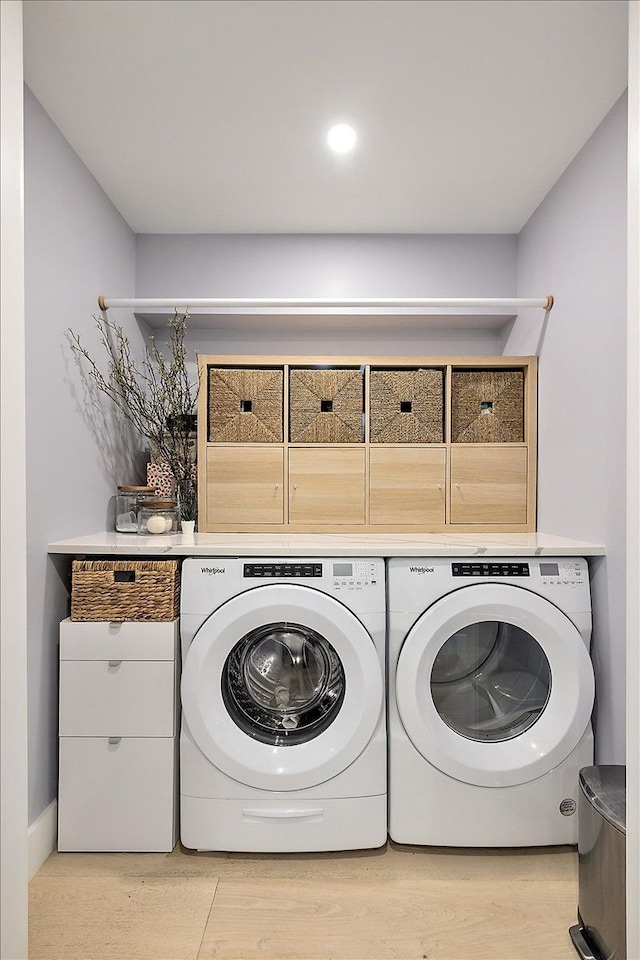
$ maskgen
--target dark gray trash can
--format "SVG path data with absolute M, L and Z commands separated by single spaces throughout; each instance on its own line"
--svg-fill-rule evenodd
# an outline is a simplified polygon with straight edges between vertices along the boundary
M 569 932 L 577 952 L 583 960 L 626 960 L 626 768 L 622 765 L 602 765 L 582 768 L 579 774 L 578 829 L 579 878 L 578 924 L 571 927 Z

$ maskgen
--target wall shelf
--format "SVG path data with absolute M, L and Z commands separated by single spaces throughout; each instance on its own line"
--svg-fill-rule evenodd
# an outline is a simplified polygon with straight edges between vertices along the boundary
M 410 330 L 443 330 L 500 331 L 515 319 L 517 314 L 510 308 L 494 309 L 487 313 L 476 310 L 463 311 L 456 309 L 428 312 L 420 308 L 334 308 L 330 309 L 315 307 L 302 311 L 297 308 L 265 308 L 249 310 L 237 307 L 215 309 L 193 309 L 189 311 L 189 329 L 193 331 L 219 331 L 240 330 L 248 332 L 264 331 L 266 318 L 273 333 L 299 331 L 305 327 L 317 328 L 321 324 L 323 330 L 332 331 L 344 328 L 346 322 L 365 317 L 367 332 L 389 331 L 389 327 Z M 163 330 L 172 311 L 158 311 L 136 310 L 134 316 L 154 330 Z

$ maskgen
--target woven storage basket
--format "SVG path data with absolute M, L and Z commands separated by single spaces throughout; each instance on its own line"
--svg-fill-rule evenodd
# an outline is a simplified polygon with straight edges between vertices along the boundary
M 375 443 L 419 443 L 442 442 L 444 437 L 443 415 L 444 409 L 443 389 L 444 385 L 444 375 L 441 369 L 389 370 L 370 370 L 370 442 Z
M 333 443 L 357 443 L 363 441 L 364 379 L 362 369 L 301 369 L 291 369 L 289 383 L 289 430 L 291 442 Z
M 453 370 L 452 375 L 452 441 L 468 443 L 522 442 L 524 438 L 524 374 L 522 370 Z
M 209 368 L 209 441 L 224 442 L 283 442 L 283 373 L 282 369 L 226 368 Z
M 114 561 L 104 560 L 82 561 L 74 560 L 72 566 L 71 621 L 172 621 L 179 616 L 180 590 L 180 569 L 178 560 L 118 560 Z

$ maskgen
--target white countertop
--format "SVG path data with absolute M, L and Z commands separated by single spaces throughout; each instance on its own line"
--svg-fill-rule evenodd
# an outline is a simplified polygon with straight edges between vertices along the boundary
M 48 553 L 55 554 L 122 556 L 143 555 L 148 557 L 195 556 L 374 556 L 388 557 L 411 556 L 601 556 L 606 554 L 606 546 L 543 533 L 513 534 L 348 534 L 240 534 L 196 534 L 190 538 L 182 535 L 156 537 L 104 532 L 69 539 L 48 544 Z

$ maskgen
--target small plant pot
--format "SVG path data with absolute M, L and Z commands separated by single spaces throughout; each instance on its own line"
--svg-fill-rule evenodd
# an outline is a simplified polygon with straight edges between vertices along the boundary
M 183 537 L 193 539 L 195 532 L 195 520 L 186 520 L 182 519 L 181 522 L 181 529 Z

